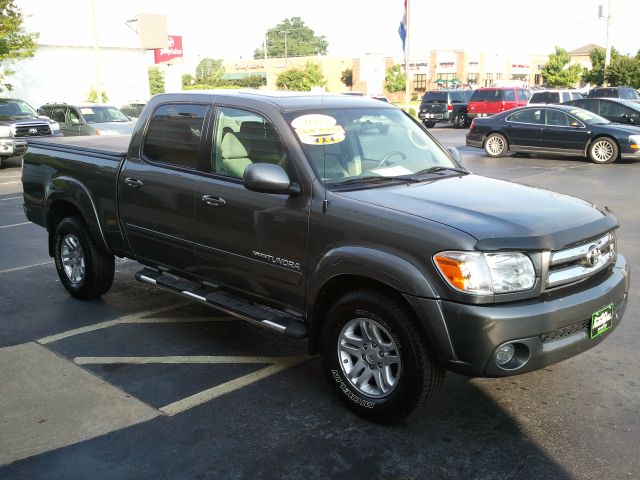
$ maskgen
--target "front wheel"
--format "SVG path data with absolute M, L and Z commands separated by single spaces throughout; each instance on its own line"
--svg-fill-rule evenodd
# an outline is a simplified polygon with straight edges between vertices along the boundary
M 91 299 L 99 297 L 110 289 L 114 276 L 114 256 L 99 250 L 89 232 L 88 228 L 82 219 L 78 217 L 67 217 L 62 220 L 56 228 L 54 236 L 54 257 L 56 269 L 62 284 L 71 295 L 80 299 Z
M 488 156 L 493 157 L 499 157 L 503 156 L 507 153 L 508 149 L 508 144 L 506 138 L 502 135 L 497 133 L 493 133 L 486 138 L 484 145 L 484 149 Z
M 618 146 L 614 141 L 606 137 L 601 137 L 596 139 L 595 139 L 589 147 L 588 152 L 589 159 L 593 162 L 599 164 L 605 164 L 614 162 L 618 156 Z
M 436 395 L 444 377 L 444 370 L 436 364 L 426 342 L 423 332 L 416 326 L 414 318 L 407 308 L 391 297 L 373 290 L 358 290 L 346 294 L 335 303 L 326 316 L 323 332 L 322 345 L 323 368 L 329 382 L 341 400 L 355 413 L 370 420 L 391 423 L 405 418 Z

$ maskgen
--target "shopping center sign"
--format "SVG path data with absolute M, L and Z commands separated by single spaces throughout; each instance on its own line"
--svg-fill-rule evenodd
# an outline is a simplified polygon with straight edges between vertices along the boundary
M 155 64 L 170 64 L 183 63 L 183 59 L 182 36 L 170 36 L 168 38 L 168 43 L 167 48 L 157 49 L 154 50 L 154 54 Z

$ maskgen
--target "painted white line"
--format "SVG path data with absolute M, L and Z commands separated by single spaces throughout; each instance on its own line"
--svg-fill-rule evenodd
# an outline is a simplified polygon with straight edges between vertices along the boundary
M 113 364 L 131 364 L 135 365 L 154 364 L 264 364 L 282 364 L 299 363 L 309 358 L 304 356 L 286 357 L 250 356 L 164 356 L 160 357 L 77 357 L 72 360 L 78 365 Z
M 250 373 L 219 385 L 210 389 L 205 390 L 191 396 L 175 402 L 159 409 L 163 413 L 168 416 L 173 416 L 214 399 L 244 387 L 301 363 L 307 359 L 292 362 L 275 364 Z
M 4 228 L 8 228 L 20 226 L 31 224 L 33 222 L 23 222 L 15 224 L 7 225 L 0 226 L 0 229 Z
M 228 316 L 224 317 L 215 317 L 200 316 L 196 317 L 178 317 L 156 318 L 137 318 L 131 319 L 123 323 L 136 324 L 155 324 L 188 323 L 222 322 L 237 322 L 242 321 L 235 317 Z
M 31 268 L 40 266 L 47 265 L 54 263 L 53 261 L 46 261 L 48 262 L 44 262 L 26 266 L 13 268 L 10 269 L 0 270 L 0 274 L 13 272 Z
M 20 196 L 16 196 L 18 197 L 11 197 L 0 199 L 0 202 L 5 201 L 13 200 L 17 199 L 21 199 L 24 197 Z
M 23 182 L 19 181 L 12 181 L 10 182 L 4 182 L 0 183 L 0 185 L 5 185 L 16 184 L 20 184 Z
M 113 320 L 99 323 L 82 327 L 39 339 L 37 342 L 41 344 L 46 344 L 50 343 L 73 336 L 90 332 L 110 327 L 116 325 L 126 323 L 136 323 L 135 320 L 145 316 L 149 316 L 166 311 L 169 311 L 189 304 L 192 302 L 183 302 L 167 306 L 152 310 L 149 310 L 126 316 Z

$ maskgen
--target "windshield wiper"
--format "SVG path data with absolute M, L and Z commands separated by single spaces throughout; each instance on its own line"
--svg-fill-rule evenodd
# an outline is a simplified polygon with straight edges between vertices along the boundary
M 399 182 L 411 182 L 418 181 L 411 176 L 376 176 L 358 177 L 354 178 L 341 182 L 336 182 L 331 184 L 332 187 L 339 187 L 360 184 L 370 184 L 385 183 L 390 181 Z
M 465 174 L 469 173 L 468 171 L 460 168 L 440 166 L 435 166 L 425 169 L 421 170 L 409 176 L 412 178 L 415 178 L 419 176 L 442 172 L 449 171 Z

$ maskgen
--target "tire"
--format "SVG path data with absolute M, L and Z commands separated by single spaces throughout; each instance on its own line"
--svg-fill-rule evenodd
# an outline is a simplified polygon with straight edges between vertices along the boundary
M 321 349 L 323 368 L 330 384 L 340 399 L 356 414 L 370 420 L 386 423 L 401 421 L 436 396 L 444 377 L 444 370 L 436 364 L 427 344 L 424 334 L 417 326 L 413 315 L 401 304 L 385 294 L 372 290 L 358 290 L 346 294 L 335 303 L 327 313 L 323 327 Z M 352 374 L 353 380 L 348 379 L 348 374 Z
M 508 151 L 508 143 L 506 139 L 503 135 L 497 133 L 493 133 L 488 136 L 484 143 L 483 147 L 487 155 L 494 158 L 504 156 Z
M 54 236 L 54 257 L 56 269 L 61 282 L 66 289 L 73 297 L 85 300 L 99 297 L 108 291 L 113 283 L 114 273 L 114 256 L 100 251 L 92 238 L 86 225 L 80 217 L 66 217 L 57 225 Z
M 614 162 L 617 159 L 619 150 L 615 141 L 607 137 L 598 137 L 592 141 L 588 149 L 588 157 L 593 163 L 600 164 L 606 164 Z
M 426 128 L 433 128 L 435 126 L 435 122 L 428 121 L 424 121 L 423 123 Z
M 454 127 L 457 128 L 465 128 L 467 125 L 467 118 L 465 114 L 461 112 L 459 113 L 458 113 L 454 119 Z

